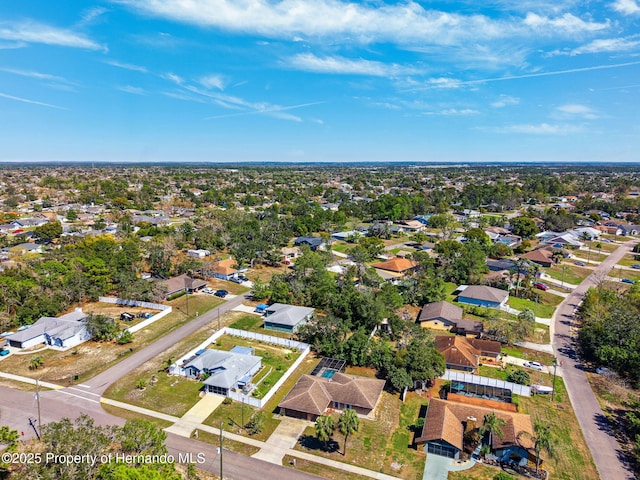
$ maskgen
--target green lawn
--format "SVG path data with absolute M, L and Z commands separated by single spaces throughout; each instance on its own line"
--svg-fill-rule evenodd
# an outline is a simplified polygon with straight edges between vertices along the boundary
M 246 430 L 243 427 L 249 420 L 259 409 L 240 402 L 233 401 L 232 403 L 220 405 L 203 423 L 220 429 L 221 421 L 223 430 L 233 433 L 250 437 L 265 442 L 281 422 L 271 413 L 264 412 L 264 422 L 263 427 L 259 433 L 252 435 Z
M 618 260 L 618 265 L 626 266 L 630 266 L 636 264 L 640 264 L 640 260 L 636 260 L 634 254 L 625 254 L 623 258 L 619 261 Z
M 346 250 L 354 246 L 356 244 L 340 243 L 336 243 L 332 244 L 331 249 L 340 253 L 346 253 Z
M 608 275 L 613 278 L 618 279 L 623 278 L 627 278 L 635 281 L 640 280 L 640 270 L 634 270 L 615 268 L 610 271 Z
M 558 304 L 562 302 L 562 298 L 554 295 L 551 296 L 558 299 L 557 303 L 554 305 L 546 304 L 542 298 L 540 303 L 531 300 L 518 298 L 514 297 L 510 297 L 508 302 L 511 307 L 521 311 L 527 308 L 534 312 L 535 316 L 543 318 L 551 318 Z
M 247 314 L 230 324 L 230 327 L 241 330 L 254 331 L 258 331 L 253 329 L 262 327 L 263 322 L 263 318 L 260 316 Z
M 553 363 L 554 356 L 550 354 L 515 346 L 503 346 L 501 349 L 502 353 L 510 356 L 539 362 L 545 365 L 549 365 Z
M 545 272 L 552 278 L 562 281 L 563 277 L 563 265 L 566 267 L 564 273 L 564 281 L 571 284 L 576 285 L 582 282 L 586 277 L 592 273 L 592 269 L 577 266 L 572 264 L 564 263 L 560 265 L 554 265 L 550 268 L 545 269 Z
M 370 480 L 370 477 L 361 476 L 344 470 L 331 467 L 318 463 L 305 460 L 288 455 L 284 455 L 282 462 L 283 466 L 315 475 L 328 480 Z M 294 458 L 296 463 L 295 467 L 293 467 Z
M 622 245 L 619 243 L 612 243 L 600 242 L 594 241 L 593 243 L 592 250 L 597 252 L 601 250 L 601 251 L 605 252 L 610 253 L 616 250 Z M 598 242 L 601 247 L 602 248 L 597 248 L 596 245 Z
M 228 450 L 242 454 L 246 456 L 250 456 L 261 450 L 257 447 L 226 438 L 223 436 L 223 450 Z M 197 440 L 203 442 L 216 446 L 217 448 L 220 444 L 220 437 L 205 431 L 199 430 Z

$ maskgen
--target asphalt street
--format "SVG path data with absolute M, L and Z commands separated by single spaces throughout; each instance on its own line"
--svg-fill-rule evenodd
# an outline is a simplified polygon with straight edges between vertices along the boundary
M 578 420 L 583 432 L 600 476 L 604 480 L 631 480 L 635 478 L 627 464 L 620 446 L 615 438 L 586 377 L 583 366 L 576 353 L 574 314 L 583 299 L 586 292 L 590 287 L 597 285 L 624 255 L 629 252 L 637 240 L 633 240 L 626 243 L 605 259 L 558 307 L 555 318 L 555 330 L 553 338 L 553 346 L 558 362 L 562 362 L 562 375 Z

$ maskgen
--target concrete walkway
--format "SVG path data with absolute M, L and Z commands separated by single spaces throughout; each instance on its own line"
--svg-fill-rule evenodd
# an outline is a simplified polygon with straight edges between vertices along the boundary
M 0 378 L 3 378 L 29 384 L 36 385 L 36 380 L 31 378 L 12 374 L 3 372 L 0 372 Z M 59 390 L 64 388 L 62 386 L 48 382 L 39 381 L 39 384 L 41 387 L 55 390 Z
M 313 425 L 313 423 L 303 420 L 284 417 L 276 429 L 271 435 L 263 448 L 252 456 L 259 459 L 280 465 L 282 464 L 282 459 L 289 449 L 292 449 L 296 444 L 300 436 L 304 431 L 307 426 Z
M 433 454 L 427 454 L 424 473 L 423 476 L 423 480 L 447 480 L 449 471 L 461 471 L 469 469 L 475 465 L 476 461 L 472 459 L 464 462 L 459 462 L 450 458 Z
M 198 402 L 188 411 L 173 425 L 165 429 L 166 432 L 186 437 L 190 437 L 193 430 L 201 424 L 222 404 L 224 397 L 212 394 L 205 394 L 199 402 Z

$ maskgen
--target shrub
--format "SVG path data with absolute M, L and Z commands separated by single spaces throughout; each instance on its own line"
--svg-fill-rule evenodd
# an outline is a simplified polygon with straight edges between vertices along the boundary
M 232 403 L 232 399 L 229 397 L 225 397 L 222 403 L 225 405 L 228 405 Z
M 515 478 L 511 475 L 505 472 L 498 472 L 493 478 L 493 480 L 515 480 Z
M 524 370 L 520 368 L 516 368 L 508 373 L 506 377 L 506 381 L 522 385 L 529 385 L 531 381 L 528 373 Z

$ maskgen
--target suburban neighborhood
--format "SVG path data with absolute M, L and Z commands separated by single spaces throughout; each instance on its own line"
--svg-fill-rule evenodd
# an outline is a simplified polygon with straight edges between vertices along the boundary
M 158 168 L 151 174 L 138 167 L 97 168 L 68 166 L 0 170 L 2 212 L 0 274 L 0 425 L 6 425 L 0 444 L 8 452 L 34 453 L 51 432 L 46 424 L 90 410 L 97 426 L 143 419 L 160 435 L 168 452 L 208 450 L 209 463 L 178 462 L 171 475 L 223 475 L 234 479 L 233 468 L 264 468 L 266 478 L 392 479 L 633 478 L 638 456 L 633 435 L 640 396 L 632 341 L 638 328 L 640 261 L 640 178 L 622 167 L 607 169 L 607 182 L 594 182 L 591 172 L 570 172 L 580 180 L 564 188 L 565 171 L 495 167 L 388 169 L 309 167 L 291 171 L 285 185 L 280 168 Z M 49 467 L 2 461 L 0 468 L 10 478 L 35 478 Z M 615 435 L 597 427 L 594 414 L 606 419 Z M 469 174 L 486 179 L 486 190 L 468 179 Z M 615 450 L 625 453 L 615 462 L 601 460 Z M 151 180 L 165 184 L 163 190 L 152 189 Z M 31 408 L 35 389 L 38 405 Z

